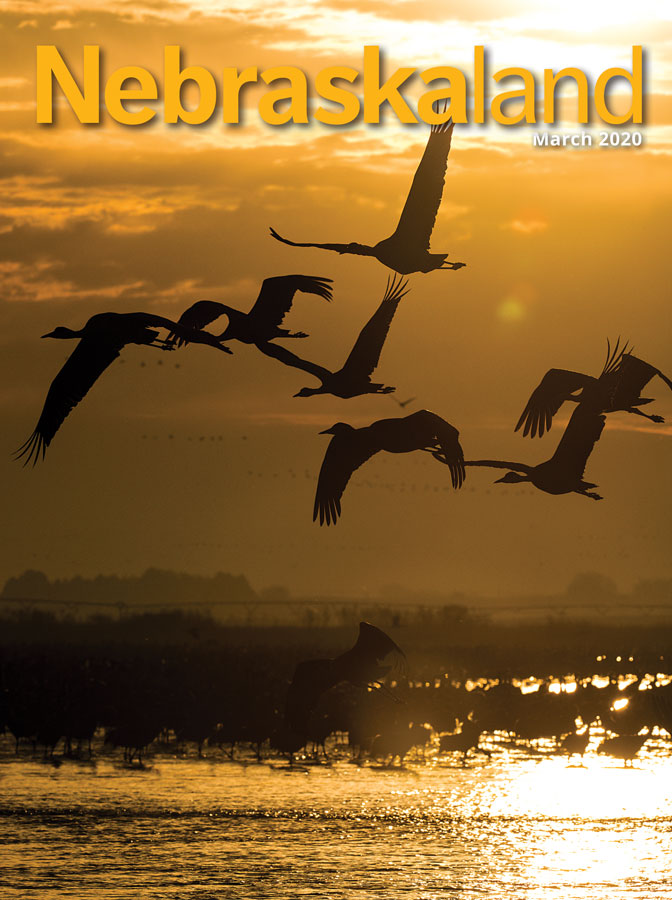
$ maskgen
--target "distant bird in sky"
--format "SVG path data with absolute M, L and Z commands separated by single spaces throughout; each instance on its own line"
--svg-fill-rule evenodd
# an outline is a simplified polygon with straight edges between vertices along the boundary
M 309 336 L 303 332 L 293 332 L 279 327 L 291 308 L 294 296 L 297 291 L 314 294 L 328 301 L 332 299 L 331 279 L 304 275 L 287 275 L 267 278 L 263 281 L 259 294 L 251 310 L 247 314 L 220 302 L 205 300 L 196 302 L 181 315 L 178 323 L 186 328 L 202 329 L 224 314 L 228 317 L 228 326 L 217 338 L 224 341 L 235 340 L 250 344 L 262 343 L 278 338 L 301 338 Z M 170 338 L 180 345 L 183 341 L 180 335 Z
M 598 378 L 564 369 L 550 369 L 532 394 L 515 428 L 516 432 L 523 427 L 523 436 L 542 436 L 551 426 L 553 417 L 565 401 L 590 404 L 600 412 L 626 411 L 649 419 L 654 422 L 664 422 L 662 417 L 645 413 L 638 407 L 652 402 L 652 398 L 641 398 L 641 391 L 656 374 L 672 389 L 672 382 L 656 368 L 627 352 L 627 345 L 621 349 L 618 341 L 612 353 L 609 341 L 604 369 Z
M 414 397 L 408 398 L 407 400 L 403 401 L 398 400 L 396 397 L 389 398 L 393 400 L 400 408 L 404 409 L 416 400 L 418 398 Z
M 387 334 L 400 300 L 407 293 L 406 282 L 397 281 L 395 277 L 388 281 L 386 291 L 381 304 L 362 330 L 344 365 L 339 371 L 333 372 L 321 366 L 302 359 L 279 345 L 258 345 L 263 352 L 276 358 L 286 365 L 298 368 L 313 375 L 321 381 L 320 387 L 313 388 L 307 387 L 301 389 L 294 397 L 307 397 L 327 393 L 345 399 L 369 393 L 391 393 L 395 388 L 371 382 L 371 376 L 378 363 Z
M 353 254 L 375 257 L 384 265 L 403 275 L 419 272 L 428 272 L 438 269 L 459 269 L 466 264 L 461 262 L 447 263 L 448 253 L 429 253 L 430 239 L 441 201 L 454 123 L 450 120 L 433 126 L 422 158 L 417 169 L 396 230 L 391 236 L 372 246 L 352 242 L 347 244 L 322 243 L 297 243 L 283 238 L 271 227 L 270 232 L 275 239 L 291 246 L 320 248 L 334 251 L 340 254 Z
M 383 679 L 395 668 L 403 668 L 406 656 L 396 643 L 382 630 L 366 622 L 360 622 L 358 639 L 353 647 L 335 658 L 307 660 L 298 663 L 287 693 L 285 712 L 286 724 L 299 741 L 306 733 L 309 716 L 316 706 L 322 694 L 340 682 L 349 682 L 356 686 L 364 687 L 373 684 L 381 686 Z
M 605 422 L 605 416 L 597 413 L 588 406 L 580 404 L 574 411 L 553 456 L 548 460 L 535 466 L 523 463 L 509 462 L 493 460 L 465 460 L 464 466 L 478 466 L 511 469 L 506 475 L 494 482 L 508 484 L 530 482 L 541 491 L 556 495 L 575 492 L 596 500 L 603 498 L 599 495 L 590 491 L 598 485 L 584 481 L 583 476 L 588 458 L 601 435 Z
M 153 346 L 166 350 L 173 349 L 167 341 L 159 340 L 157 328 L 162 328 L 180 336 L 183 341 L 206 344 L 227 353 L 232 353 L 212 335 L 184 327 L 164 317 L 143 312 L 131 313 L 106 312 L 92 316 L 80 330 L 74 330 L 60 325 L 42 338 L 80 339 L 76 347 L 52 382 L 36 427 L 29 439 L 17 450 L 16 458 L 26 457 L 24 465 L 44 457 L 48 446 L 65 419 L 76 405 L 80 402 L 102 374 L 118 356 L 127 343 Z
M 421 410 L 405 417 L 383 419 L 361 428 L 355 428 L 348 424 L 340 422 L 320 433 L 333 435 L 325 455 L 319 475 L 313 514 L 313 522 L 319 518 L 320 525 L 336 523 L 341 513 L 341 497 L 353 472 L 379 451 L 383 450 L 392 453 L 403 453 L 418 450 L 430 452 L 432 456 L 449 467 L 453 487 L 457 489 L 461 487 L 465 477 L 463 452 L 459 442 L 459 431 L 439 416 L 426 410 Z

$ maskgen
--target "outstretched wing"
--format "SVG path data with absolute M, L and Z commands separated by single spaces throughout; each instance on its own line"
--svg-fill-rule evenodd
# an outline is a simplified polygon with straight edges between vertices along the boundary
M 361 331 L 349 356 L 341 371 L 345 374 L 349 375 L 358 380 L 370 377 L 378 364 L 384 343 L 394 316 L 401 298 L 407 293 L 407 281 L 397 280 L 396 276 L 388 280 L 385 294 L 381 303 L 376 311 Z
M 431 235 L 441 201 L 453 128 L 453 121 L 449 120 L 442 124 L 433 126 L 423 155 L 417 169 L 397 227 L 394 236 L 423 250 L 429 249 Z
M 279 326 L 290 309 L 295 293 L 299 291 L 314 294 L 323 298 L 329 302 L 332 298 L 331 279 L 302 275 L 288 275 L 268 278 L 264 280 L 258 297 L 248 316 L 257 322 L 266 326 Z
M 377 627 L 367 622 L 363 621 L 359 623 L 359 632 L 358 639 L 353 649 L 367 656 L 375 661 L 380 661 L 390 654 L 395 653 L 405 660 L 405 654 L 397 644 L 383 631 Z
M 167 344 L 175 344 L 179 347 L 191 342 L 196 343 L 207 344 L 231 355 L 231 350 L 221 342 L 220 338 L 202 330 L 206 326 L 223 314 L 227 313 L 229 308 L 225 305 L 215 301 L 197 301 L 182 314 L 177 322 L 158 315 L 143 313 L 134 314 L 139 318 L 143 318 L 147 325 L 165 328 L 169 331 Z
M 336 523 L 341 513 L 341 498 L 352 474 L 378 451 L 378 447 L 363 439 L 359 433 L 354 431 L 349 434 L 338 434 L 333 437 L 327 449 L 318 478 L 313 514 L 313 522 L 319 517 L 320 525 L 328 525 Z
M 353 647 L 333 660 L 332 668 L 340 680 L 347 680 L 355 684 L 366 684 L 384 679 L 393 669 L 404 671 L 406 658 L 401 649 L 384 631 L 366 622 L 360 622 L 358 639 Z
M 178 324 L 194 329 L 202 329 L 214 321 L 226 312 L 227 307 L 223 304 L 216 301 L 202 300 L 195 303 L 182 313 L 178 321 Z
M 453 488 L 458 489 L 462 487 L 466 476 L 463 451 L 459 442 L 459 431 L 438 416 L 439 421 L 437 429 L 437 437 L 440 447 L 440 452 L 434 454 L 435 457 L 449 466 Z
M 417 431 L 419 440 L 425 440 L 428 445 L 432 445 L 436 448 L 433 454 L 435 458 L 449 467 L 453 487 L 458 490 L 462 485 L 466 477 L 463 451 L 459 442 L 459 431 L 444 419 L 436 414 L 427 410 L 420 410 L 402 419 Z
M 610 377 L 612 388 L 610 394 L 612 405 L 616 409 L 635 404 L 640 398 L 641 392 L 651 379 L 657 375 L 672 389 L 672 382 L 660 370 L 627 352 L 622 358 L 619 365 Z
M 604 428 L 606 417 L 588 405 L 579 404 L 573 413 L 551 460 L 563 474 L 567 475 L 568 481 L 571 477 L 579 481 L 583 476 L 588 459 Z
M 264 354 L 276 359 L 285 365 L 291 367 L 307 372 L 322 381 L 326 378 L 331 376 L 332 373 L 326 368 L 302 358 L 290 351 L 284 346 L 270 342 L 257 343 L 255 346 Z
M 523 426 L 523 436 L 542 437 L 545 431 L 550 430 L 553 417 L 562 405 L 571 395 L 596 381 L 593 377 L 567 370 L 551 369 L 544 376 L 539 384 L 530 397 L 527 404 L 516 425 L 514 430 L 518 431 Z
M 123 345 L 106 341 L 101 343 L 98 339 L 83 337 L 52 382 L 47 394 L 43 409 L 33 434 L 17 451 L 17 458 L 26 457 L 24 465 L 32 461 L 34 466 L 39 458 L 43 458 L 51 441 L 65 419 L 74 408 L 84 397 L 100 376 L 119 355 Z

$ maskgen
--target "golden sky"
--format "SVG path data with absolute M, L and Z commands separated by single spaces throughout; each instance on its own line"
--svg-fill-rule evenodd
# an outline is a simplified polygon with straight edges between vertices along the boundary
M 269 225 L 295 240 L 374 242 L 392 233 L 427 136 L 427 126 L 402 127 L 391 115 L 380 125 L 266 127 L 255 112 L 260 90 L 250 90 L 243 125 L 124 127 L 110 121 L 86 128 L 61 104 L 55 126 L 35 125 L 35 46 L 54 43 L 79 73 L 84 43 L 102 46 L 106 74 L 123 65 L 144 65 L 159 78 L 164 45 L 181 44 L 185 63 L 207 67 L 297 65 L 311 75 L 330 64 L 361 66 L 363 45 L 380 44 L 389 67 L 453 65 L 470 72 L 475 44 L 487 46 L 492 70 L 514 64 L 533 70 L 578 66 L 594 77 L 609 66 L 630 66 L 632 44 L 644 45 L 647 97 L 642 148 L 543 149 L 532 147 L 533 127 L 457 126 L 432 247 L 468 264 L 463 270 L 414 276 L 391 329 L 377 375 L 460 428 L 466 456 L 540 461 L 552 456 L 564 419 L 541 441 L 523 441 L 512 429 L 532 389 L 551 365 L 599 375 L 608 337 L 629 338 L 638 354 L 671 375 L 669 240 L 672 133 L 672 27 L 661 3 L 508 0 L 450 3 L 415 0 L 234 2 L 0 2 L 0 271 L 3 309 L 0 472 L 4 498 L 0 542 L 0 581 L 30 566 L 57 575 L 138 572 L 151 565 L 196 572 L 243 571 L 256 587 L 282 582 L 297 592 L 375 593 L 386 583 L 437 591 L 554 592 L 582 570 L 603 571 L 625 588 L 640 579 L 672 577 L 669 540 L 671 426 L 654 426 L 623 413 L 611 417 L 586 471 L 607 499 L 601 503 L 493 484 L 497 472 L 471 470 L 462 493 L 450 491 L 447 471 L 420 455 L 374 459 L 350 482 L 338 527 L 322 530 L 310 522 L 315 480 L 328 439 L 316 433 L 339 419 L 359 425 L 399 412 L 390 397 L 292 399 L 311 379 L 237 344 L 230 358 L 198 346 L 173 355 L 131 346 L 104 376 L 58 432 L 43 464 L 24 471 L 9 455 L 34 429 L 49 383 L 75 345 L 38 339 L 58 324 L 79 328 L 95 312 L 149 310 L 175 318 L 196 299 L 217 299 L 248 310 L 264 277 L 298 272 L 334 278 L 334 303 L 299 294 L 286 324 L 312 336 L 293 349 L 331 368 L 338 367 L 384 293 L 387 271 L 373 260 L 284 247 L 268 237 Z M 646 389 L 672 423 L 672 395 L 659 380 Z M 575 131 L 574 102 L 568 96 L 558 131 Z

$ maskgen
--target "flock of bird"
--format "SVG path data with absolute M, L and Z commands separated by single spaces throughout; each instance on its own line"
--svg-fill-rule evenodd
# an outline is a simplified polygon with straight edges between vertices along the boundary
M 303 398 L 327 393 L 345 399 L 372 393 L 389 395 L 395 388 L 371 381 L 400 300 L 408 293 L 408 283 L 401 277 L 412 273 L 461 268 L 465 263 L 447 261 L 448 253 L 431 253 L 428 247 L 441 200 L 454 123 L 449 120 L 433 127 L 394 234 L 373 246 L 355 243 L 339 244 L 295 243 L 284 238 L 271 228 L 271 236 L 285 244 L 374 257 L 393 271 L 380 305 L 362 329 L 341 369 L 332 370 L 300 357 L 275 340 L 307 337 L 306 333 L 280 327 L 298 292 L 313 294 L 329 302 L 332 298 L 331 279 L 300 274 L 266 278 L 249 313 L 215 301 L 197 301 L 175 321 L 154 314 L 105 312 L 91 317 L 81 330 L 59 327 L 42 337 L 80 341 L 52 382 L 34 432 L 16 453 L 18 457 L 34 464 L 45 452 L 64 420 L 128 343 L 172 350 L 189 343 L 201 343 L 230 355 L 229 340 L 254 345 L 264 354 L 317 379 L 319 386 L 302 388 L 293 396 Z M 672 382 L 657 369 L 632 354 L 618 342 L 608 353 L 602 373 L 597 377 L 560 369 L 549 370 L 531 396 L 516 426 L 525 436 L 540 437 L 550 429 L 553 417 L 565 401 L 578 403 L 551 458 L 539 464 L 486 459 L 465 461 L 458 430 L 439 415 L 424 409 L 406 416 L 382 419 L 360 429 L 340 421 L 321 433 L 332 435 L 319 474 L 312 519 L 323 525 L 335 524 L 341 515 L 341 499 L 352 474 L 377 452 L 400 453 L 424 451 L 449 468 L 453 488 L 460 489 L 465 479 L 465 466 L 508 469 L 495 483 L 509 484 L 527 482 L 549 494 L 576 493 L 597 500 L 602 499 L 583 475 L 589 457 L 602 432 L 607 412 L 626 411 L 661 423 L 662 418 L 640 410 L 650 399 L 641 397 L 641 390 L 657 374 L 672 388 Z M 226 328 L 218 335 L 203 330 L 223 315 L 227 320 Z M 416 398 L 397 402 L 402 409 Z M 168 331 L 167 337 L 159 337 L 160 329 Z
M 354 645 L 330 659 L 305 660 L 298 665 L 284 698 L 286 679 L 299 645 L 287 646 L 286 638 L 256 646 L 198 632 L 204 620 L 193 622 L 190 643 L 173 643 L 171 630 L 163 631 L 157 643 L 157 621 L 142 620 L 143 637 L 133 628 L 136 644 L 121 640 L 131 622 L 102 620 L 96 623 L 60 623 L 61 642 L 26 646 L 18 642 L 3 646 L 0 734 L 11 734 L 17 754 L 21 743 L 43 748 L 45 758 L 53 759 L 56 746 L 62 742 L 64 757 L 89 759 L 93 745 L 123 749 L 126 762 L 140 761 L 150 744 L 156 750 L 197 745 L 199 757 L 205 744 L 233 756 L 235 748 L 252 749 L 259 760 L 269 748 L 286 756 L 292 765 L 301 746 L 318 757 L 331 737 L 331 747 L 346 742 L 356 763 L 379 760 L 392 764 L 415 748 L 421 753 L 459 754 L 463 765 L 474 752 L 489 754 L 498 749 L 583 755 L 594 749 L 627 762 L 636 756 L 645 742 L 669 755 L 670 744 L 659 731 L 672 735 L 672 684 L 662 684 L 638 665 L 627 682 L 614 670 L 596 680 L 584 667 L 582 675 L 536 678 L 538 690 L 525 692 L 509 671 L 476 680 L 476 671 L 457 666 L 449 680 L 447 671 L 429 680 L 411 681 L 405 674 L 405 656 L 397 644 L 376 627 L 362 622 Z M 598 750 L 597 737 L 608 736 Z

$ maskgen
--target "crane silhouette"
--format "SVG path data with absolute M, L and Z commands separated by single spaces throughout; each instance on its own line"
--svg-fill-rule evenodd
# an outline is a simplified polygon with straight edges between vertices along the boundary
M 462 485 L 465 476 L 463 452 L 459 442 L 459 431 L 439 416 L 426 410 L 421 410 L 405 417 L 383 419 L 361 428 L 355 428 L 346 423 L 340 422 L 320 433 L 333 435 L 322 464 L 318 479 L 313 515 L 313 522 L 319 518 L 320 525 L 335 524 L 341 513 L 341 497 L 353 472 L 379 451 L 384 450 L 391 453 L 403 453 L 418 450 L 430 452 L 434 458 L 449 467 L 453 487 L 458 490 Z
M 661 416 L 644 413 L 639 407 L 652 402 L 652 398 L 641 398 L 641 391 L 656 374 L 672 389 L 672 382 L 659 370 L 628 352 L 626 344 L 621 350 L 619 340 L 612 351 L 608 340 L 606 360 L 601 374 L 598 378 L 573 371 L 553 368 L 548 371 L 532 394 L 516 425 L 515 430 L 523 429 L 523 436 L 541 436 L 551 428 L 553 417 L 565 401 L 584 402 L 604 413 L 623 411 L 638 415 L 659 423 L 665 421 Z
M 441 201 L 454 123 L 449 119 L 444 123 L 432 126 L 426 147 L 416 172 L 396 229 L 392 235 L 372 246 L 352 242 L 347 244 L 325 243 L 299 243 L 283 238 L 271 227 L 270 232 L 275 239 L 291 246 L 320 248 L 344 254 L 353 254 L 374 257 L 384 265 L 403 275 L 419 272 L 428 272 L 438 269 L 459 269 L 466 264 L 459 262 L 447 262 L 448 253 L 429 253 L 430 240 Z
M 54 436 L 67 416 L 84 397 L 102 374 L 120 354 L 121 350 L 128 344 L 154 346 L 164 350 L 173 349 L 169 341 L 159 339 L 157 328 L 166 329 L 186 342 L 207 344 L 227 353 L 232 353 L 212 335 L 182 326 L 167 318 L 143 312 L 131 313 L 107 312 L 93 315 L 79 331 L 60 325 L 42 338 L 79 339 L 78 344 L 52 382 L 36 427 L 32 434 L 16 452 L 17 460 L 25 456 L 24 466 L 32 460 L 34 466 L 39 458 L 43 458 Z
M 300 358 L 285 348 L 273 344 L 257 345 L 262 352 L 279 360 L 285 364 L 310 373 L 321 381 L 320 387 L 313 388 L 307 387 L 301 389 L 294 397 L 306 397 L 328 393 L 344 399 L 370 393 L 391 393 L 395 388 L 371 382 L 371 376 L 378 363 L 389 328 L 401 298 L 407 293 L 405 282 L 395 277 L 388 280 L 385 294 L 381 303 L 360 333 L 343 367 L 334 373 L 324 367 Z
M 587 404 L 580 403 L 574 411 L 553 456 L 548 460 L 535 466 L 523 463 L 492 460 L 465 460 L 464 466 L 478 466 L 511 469 L 506 475 L 494 482 L 508 484 L 530 482 L 541 491 L 556 495 L 575 492 L 595 500 L 604 499 L 599 495 L 590 491 L 598 485 L 584 481 L 583 476 L 589 456 L 600 437 L 605 423 L 605 417 Z
M 332 299 L 331 279 L 300 275 L 273 276 L 264 280 L 257 298 L 251 310 L 246 313 L 216 301 L 197 301 L 180 316 L 179 324 L 186 328 L 201 329 L 225 314 L 229 324 L 217 339 L 222 341 L 235 340 L 250 344 L 262 343 L 278 338 L 303 338 L 309 336 L 304 332 L 293 332 L 279 327 L 291 308 L 294 296 L 297 291 L 314 294 L 328 301 Z M 178 334 L 168 338 L 179 345 L 184 341 Z
M 308 721 L 322 694 L 341 682 L 347 682 L 360 687 L 371 685 L 383 686 L 382 681 L 395 668 L 404 669 L 406 656 L 396 643 L 382 630 L 366 622 L 360 622 L 358 638 L 353 647 L 333 659 L 304 660 L 297 665 L 287 693 L 285 709 L 285 724 L 289 732 L 284 741 L 286 749 L 297 749 L 304 744 L 308 728 Z
M 605 739 L 597 746 L 597 753 L 611 756 L 615 758 L 623 760 L 624 767 L 628 765 L 632 766 L 633 761 L 648 739 L 650 734 L 636 734 L 634 735 L 619 735 Z

